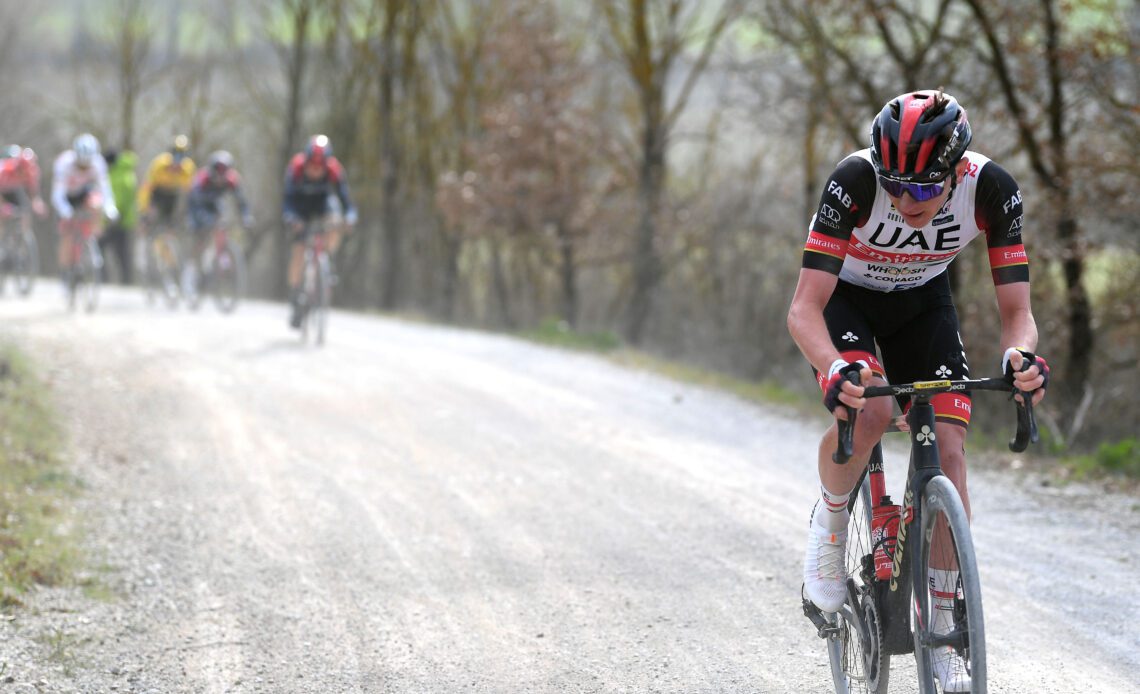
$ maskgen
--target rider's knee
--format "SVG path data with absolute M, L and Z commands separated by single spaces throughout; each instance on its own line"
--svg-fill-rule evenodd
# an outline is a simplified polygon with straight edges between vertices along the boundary
M 888 398 L 873 398 L 867 400 L 867 404 L 858 416 L 856 429 L 877 440 L 885 432 L 891 421 L 893 413 L 893 402 Z

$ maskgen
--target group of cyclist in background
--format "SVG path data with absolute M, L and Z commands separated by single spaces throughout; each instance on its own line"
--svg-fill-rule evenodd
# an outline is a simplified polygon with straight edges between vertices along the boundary
M 134 231 L 142 246 L 152 234 L 164 229 L 182 235 L 190 284 L 202 276 L 202 259 L 211 235 L 222 223 L 225 198 L 233 197 L 243 229 L 250 230 L 254 221 L 232 153 L 224 150 L 213 151 L 200 169 L 191 156 L 188 136 L 176 135 L 170 148 L 153 157 L 140 184 L 136 172 L 138 157 L 131 151 L 102 150 L 98 138 L 83 132 L 53 162 L 50 199 L 59 221 L 58 267 L 66 284 L 77 257 L 74 246 L 88 236 L 98 238 L 100 248 L 115 259 L 122 282 L 129 285 L 133 279 L 130 237 Z M 344 168 L 333 154 L 329 138 L 317 134 L 287 164 L 283 199 L 284 227 L 292 246 L 287 274 L 292 308 L 289 325 L 299 328 L 301 267 L 307 236 L 324 233 L 329 253 L 335 253 L 344 231 L 351 231 L 358 217 L 350 196 Z M 30 235 L 32 214 L 43 219 L 48 211 L 41 194 L 41 174 L 36 153 L 30 148 L 12 144 L 0 149 L 0 217 L 20 219 L 20 228 Z

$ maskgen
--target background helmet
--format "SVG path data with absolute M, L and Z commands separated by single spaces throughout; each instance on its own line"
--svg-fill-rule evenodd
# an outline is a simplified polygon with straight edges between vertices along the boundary
M 90 164 L 93 159 L 100 154 L 100 145 L 98 140 L 91 134 L 85 133 L 80 135 L 74 140 L 73 147 L 77 162 L 82 165 Z
M 311 138 L 305 150 L 305 160 L 318 163 L 322 163 L 329 157 L 333 155 L 332 147 L 328 137 L 322 134 L 318 134 Z
M 935 90 L 922 90 L 901 95 L 888 102 L 872 123 L 870 138 L 872 162 L 881 176 L 902 181 L 921 183 L 939 181 L 946 178 L 973 138 L 965 109 L 961 107 L 954 97 Z
M 234 167 L 234 158 L 228 151 L 222 150 L 218 150 L 209 155 L 208 164 L 210 169 L 211 175 L 223 175 Z
M 189 142 L 188 137 L 184 134 L 175 135 L 172 146 L 170 151 L 173 157 L 175 163 L 178 163 L 189 154 Z

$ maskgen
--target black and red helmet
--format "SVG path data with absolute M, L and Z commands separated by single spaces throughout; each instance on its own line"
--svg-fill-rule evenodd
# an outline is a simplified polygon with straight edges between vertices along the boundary
M 305 152 L 305 157 L 306 161 L 323 164 L 325 160 L 333 155 L 331 142 L 328 137 L 322 134 L 318 134 L 309 139 Z
M 938 90 L 922 90 L 907 93 L 890 100 L 874 120 L 871 129 L 871 157 L 878 173 L 882 176 L 900 181 L 923 183 L 940 181 L 946 177 L 964 153 L 972 138 L 972 134 L 965 109 L 953 97 Z

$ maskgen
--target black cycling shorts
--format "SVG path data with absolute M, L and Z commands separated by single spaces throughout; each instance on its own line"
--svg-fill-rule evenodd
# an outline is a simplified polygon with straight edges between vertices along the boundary
M 846 360 L 866 359 L 876 374 L 884 376 L 889 383 L 904 383 L 922 380 L 969 378 L 968 363 L 959 332 L 959 323 L 950 290 L 948 278 L 945 272 L 923 285 L 903 291 L 881 292 L 839 281 L 823 315 L 833 343 Z M 959 393 L 942 393 L 932 398 L 937 420 L 968 426 L 970 413 L 970 397 Z M 900 405 L 905 408 L 907 398 L 899 398 Z M 876 357 L 876 346 L 882 361 Z

